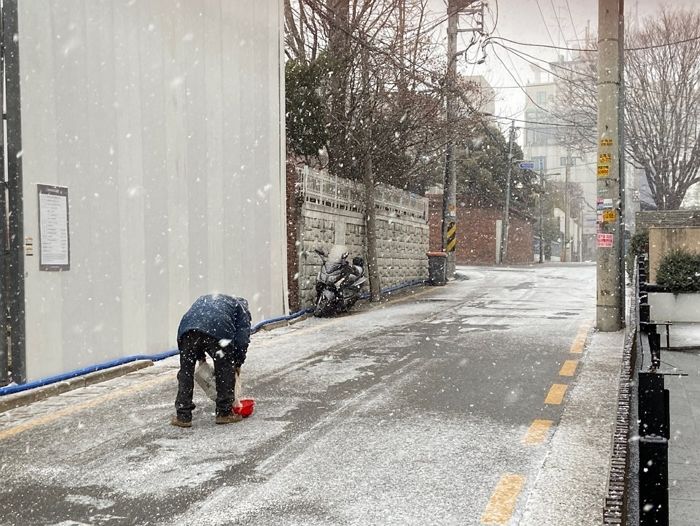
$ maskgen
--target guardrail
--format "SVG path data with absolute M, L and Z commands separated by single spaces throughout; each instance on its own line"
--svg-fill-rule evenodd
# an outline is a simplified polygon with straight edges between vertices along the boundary
M 638 446 L 639 464 L 638 469 L 639 491 L 639 526 L 669 526 L 668 467 L 668 450 L 670 435 L 669 391 L 664 387 L 664 373 L 660 371 L 661 365 L 661 336 L 658 332 L 658 326 L 665 324 L 652 321 L 648 300 L 648 293 L 659 288 L 646 283 L 647 273 L 645 261 L 635 260 L 635 276 L 634 287 L 637 310 L 636 329 L 640 367 L 637 373 L 638 425 Z M 650 358 L 650 364 L 647 371 L 642 370 L 644 360 L 642 334 L 647 336 Z
M 670 435 L 669 393 L 664 387 L 664 376 L 660 369 L 660 336 L 657 330 L 657 324 L 651 321 L 647 293 L 654 287 L 646 284 L 646 270 L 641 261 L 635 260 L 632 281 L 633 299 L 627 322 L 628 331 L 626 336 L 619 382 L 617 415 L 613 437 L 613 448 L 603 517 L 605 525 L 669 526 L 668 496 L 668 443 Z M 643 334 L 648 337 L 650 361 L 645 371 Z M 639 489 L 638 493 L 630 490 L 637 485 Z M 631 436 L 639 437 L 632 441 Z

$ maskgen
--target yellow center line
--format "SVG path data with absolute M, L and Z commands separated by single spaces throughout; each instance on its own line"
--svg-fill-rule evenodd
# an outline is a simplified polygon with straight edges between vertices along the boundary
M 30 420 L 16 426 L 5 429 L 0 431 L 0 441 L 42 425 L 50 423 L 83 410 L 97 406 L 108 401 L 126 396 L 146 389 L 162 383 L 173 381 L 174 372 L 170 371 L 155 378 L 132 386 L 107 393 L 82 403 L 70 406 Z
M 593 324 L 589 321 L 583 323 L 580 327 L 576 337 L 571 347 L 570 352 L 575 354 L 579 354 L 583 352 L 588 333 L 592 325 Z
M 577 336 L 572 345 L 570 349 L 570 353 L 577 354 L 581 354 L 583 351 L 585 343 L 585 336 L 583 337 L 579 336 Z
M 566 393 L 567 389 L 567 384 L 553 384 L 551 387 L 545 400 L 545 404 L 556 405 L 561 404 Z
M 570 377 L 574 376 L 577 368 L 578 360 L 566 360 L 563 364 L 559 372 L 559 376 L 565 376 Z
M 526 445 L 536 445 L 544 442 L 553 423 L 551 420 L 535 419 L 532 423 L 522 441 Z
M 514 474 L 507 474 L 502 476 L 493 492 L 486 508 L 481 518 L 481 524 L 490 525 L 506 525 L 511 518 L 515 507 L 517 498 L 523 488 L 525 480 L 525 476 Z

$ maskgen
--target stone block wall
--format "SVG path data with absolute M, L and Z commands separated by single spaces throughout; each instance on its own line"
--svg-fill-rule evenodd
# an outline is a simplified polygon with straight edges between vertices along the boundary
M 315 298 L 315 282 L 321 263 L 320 257 L 313 252 L 313 248 L 321 248 L 327 252 L 335 245 L 344 245 L 352 257 L 360 254 L 367 262 L 367 254 L 365 234 L 364 203 L 338 202 L 337 195 L 326 199 L 307 199 L 302 185 L 299 202 L 300 206 L 293 212 L 296 216 L 294 230 L 296 234 L 295 250 L 288 244 L 290 266 L 296 264 L 295 279 L 290 279 L 290 309 L 295 310 L 313 305 Z M 384 288 L 413 281 L 427 279 L 428 266 L 426 253 L 429 245 L 427 214 L 411 214 L 405 211 L 398 211 L 382 203 L 377 203 L 377 250 L 380 286 Z M 419 207 L 426 203 L 424 199 L 410 195 L 413 204 L 418 199 Z M 391 193 L 395 195 L 398 190 L 392 188 Z M 292 301 L 293 297 L 299 301 L 295 305 Z M 356 191 L 351 195 L 362 195 Z

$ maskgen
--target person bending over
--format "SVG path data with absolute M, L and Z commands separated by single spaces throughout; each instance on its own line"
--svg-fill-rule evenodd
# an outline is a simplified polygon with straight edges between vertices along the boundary
M 245 361 L 250 338 L 251 318 L 246 299 L 221 294 L 203 295 L 196 300 L 182 318 L 178 328 L 177 339 L 180 358 L 180 369 L 177 376 L 178 382 L 178 390 L 175 403 L 176 415 L 172 417 L 171 424 L 180 427 L 191 427 L 192 422 L 194 379 L 194 373 L 197 360 L 204 360 L 207 353 L 213 360 L 217 395 L 215 419 L 216 424 L 227 424 L 240 421 L 243 417 L 233 412 L 235 373 Z

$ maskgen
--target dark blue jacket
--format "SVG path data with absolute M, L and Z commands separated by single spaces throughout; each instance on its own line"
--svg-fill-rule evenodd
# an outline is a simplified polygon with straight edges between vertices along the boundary
M 221 294 L 203 295 L 196 300 L 181 320 L 178 330 L 177 338 L 178 342 L 187 331 L 195 330 L 208 335 L 219 340 L 230 340 L 235 354 L 234 360 L 240 365 L 244 362 L 250 339 L 251 319 L 247 301 L 243 299 Z

